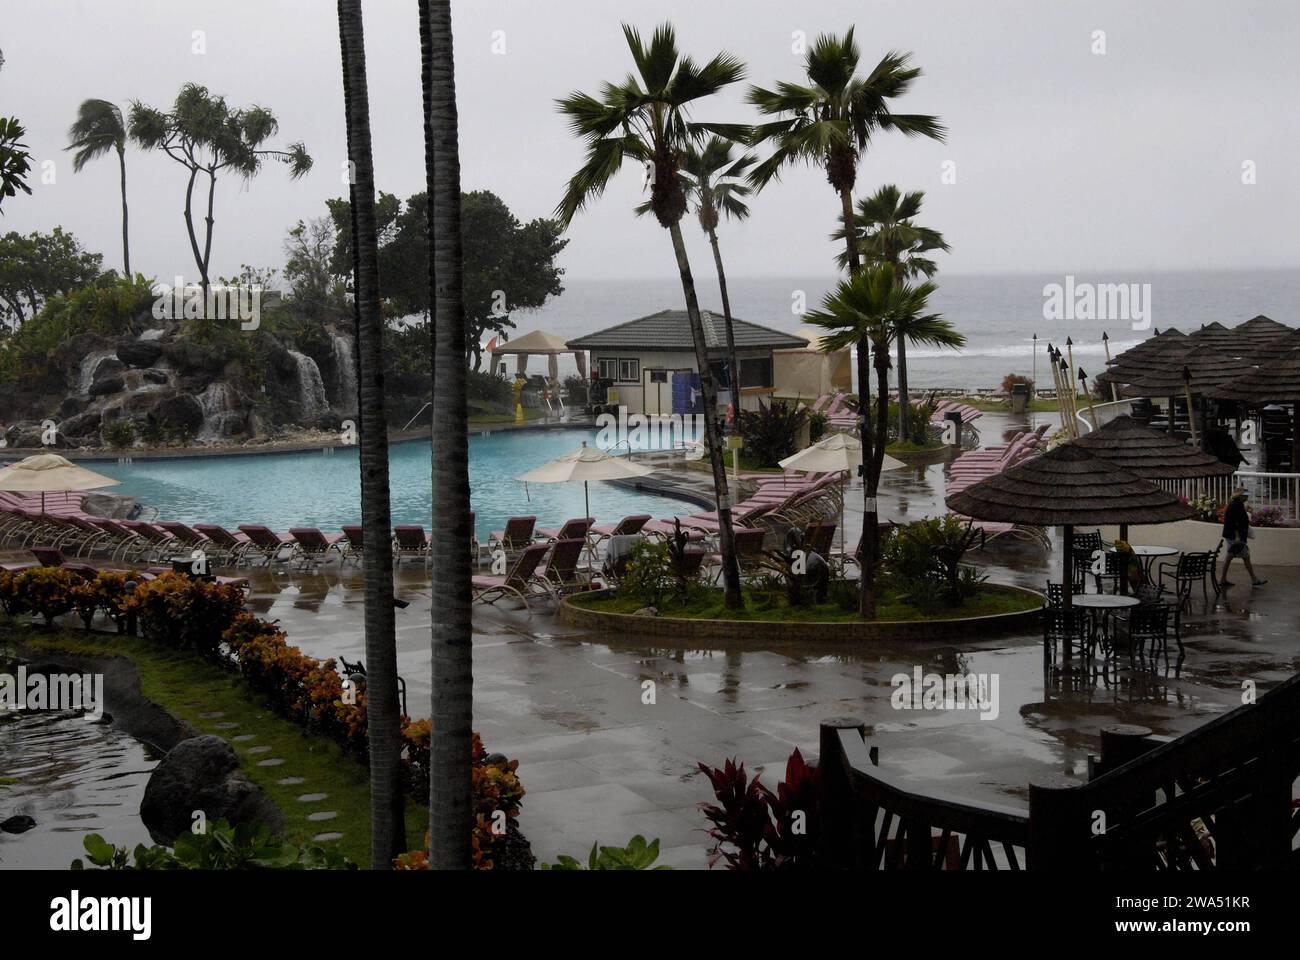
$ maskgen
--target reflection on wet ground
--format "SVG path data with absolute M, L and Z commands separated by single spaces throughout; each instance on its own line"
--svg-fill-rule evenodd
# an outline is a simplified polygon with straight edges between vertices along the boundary
M 990 802 L 1022 804 L 1029 778 L 1052 772 L 1082 775 L 1103 724 L 1136 722 L 1173 737 L 1241 703 L 1241 682 L 1252 679 L 1261 692 L 1300 669 L 1300 570 L 1271 567 L 1267 588 L 1234 587 L 1218 605 L 1195 600 L 1183 620 L 1186 657 L 1115 666 L 1105 672 L 1045 670 L 1038 633 L 940 643 L 754 643 L 738 641 L 681 646 L 566 627 L 541 610 L 529 618 L 508 609 L 478 608 L 474 620 L 475 723 L 489 749 L 517 758 L 526 790 L 521 824 L 541 859 L 588 850 L 592 842 L 621 843 L 635 833 L 661 838 L 666 862 L 679 867 L 704 867 L 706 837 L 696 804 L 711 797 L 696 762 L 718 763 L 735 756 L 775 778 L 793 747 L 815 755 L 819 720 L 852 715 L 867 723 L 883 762 L 920 790 Z M 254 572 L 251 605 L 260 615 L 280 620 L 293 642 L 314 656 L 363 657 L 361 574 L 335 567 L 318 572 Z M 973 711 L 901 711 L 891 708 L 892 676 L 922 672 L 996 674 L 999 679 L 998 715 L 986 718 Z M 411 714 L 428 714 L 430 597 L 426 570 L 418 564 L 402 564 L 396 574 L 397 593 L 411 605 L 398 612 L 399 669 L 407 681 Z M 881 495 L 883 513 L 896 520 L 939 514 L 945 464 L 887 474 Z M 1046 577 L 1059 577 L 1059 559 L 1029 545 L 991 545 L 975 557 L 993 580 L 1041 589 Z M 987 444 L 1013 426 L 1006 416 L 979 420 Z M 849 540 L 857 540 L 859 490 L 847 496 Z M 655 703 L 642 702 L 645 680 L 655 681 Z

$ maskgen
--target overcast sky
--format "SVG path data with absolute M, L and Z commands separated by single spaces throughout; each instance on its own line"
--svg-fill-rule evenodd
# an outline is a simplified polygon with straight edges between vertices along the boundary
M 951 132 L 943 144 L 884 135 L 861 164 L 858 187 L 863 194 L 889 182 L 927 192 L 924 222 L 942 231 L 954 248 L 944 268 L 959 273 L 1293 267 L 1300 263 L 1300 6 L 1290 0 L 1067 2 L 868 2 L 864 0 L 652 0 L 460 0 L 453 4 L 464 188 L 495 190 L 523 220 L 550 214 L 583 154 L 552 105 L 555 97 L 622 77 L 632 66 L 618 24 L 627 19 L 647 33 L 665 18 L 677 26 L 681 47 L 703 60 L 723 48 L 748 62 L 747 81 L 696 110 L 698 119 L 750 121 L 743 87 L 802 78 L 791 36 L 856 26 L 866 70 L 888 49 L 911 51 L 926 74 L 896 109 L 938 114 Z M 324 215 L 324 199 L 343 194 L 344 135 L 336 9 L 330 0 L 0 0 L 5 10 L 0 112 L 21 118 L 37 163 L 53 160 L 55 181 L 6 202 L 0 230 L 69 229 L 109 265 L 120 263 L 117 167 L 111 156 L 74 175 L 63 147 L 79 101 L 91 97 L 167 106 L 185 81 L 204 83 L 236 105 L 262 103 L 281 120 L 280 143 L 302 139 L 315 159 L 313 172 L 295 183 L 274 163 L 249 185 L 230 178 L 218 185 L 213 273 L 228 276 L 242 263 L 279 267 L 285 230 L 298 219 Z M 416 0 L 369 0 L 365 11 L 376 173 L 381 188 L 405 196 L 424 187 Z M 839 203 L 820 172 L 795 169 L 754 201 L 751 221 L 721 228 L 731 272 L 736 276 L 823 275 L 832 272 L 829 234 Z M 563 259 L 569 279 L 674 276 L 671 248 L 661 228 L 631 215 L 641 189 L 639 172 L 629 169 L 603 199 L 575 220 Z M 166 156 L 128 152 L 133 267 L 161 279 L 194 273 L 181 216 L 186 172 Z M 698 274 L 709 262 L 698 230 L 686 230 Z M 205 31 L 206 53 L 193 53 L 195 30 Z M 941 182 L 945 161 L 955 163 L 956 183 Z M 1247 161 L 1254 164 L 1256 184 L 1241 183 Z M 1095 31 L 1104 31 L 1105 54 L 1094 53 Z

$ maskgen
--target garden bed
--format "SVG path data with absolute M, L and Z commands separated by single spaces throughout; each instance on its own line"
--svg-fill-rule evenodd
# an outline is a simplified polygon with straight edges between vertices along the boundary
M 635 615 L 641 604 L 606 589 L 568 597 L 560 606 L 558 618 L 566 624 L 616 633 L 629 633 L 685 639 L 807 640 L 914 640 L 978 638 L 1029 628 L 1038 618 L 1044 598 L 1034 591 L 1007 585 L 986 584 L 961 607 L 924 615 L 895 598 L 883 597 L 878 607 L 878 619 L 866 622 L 834 603 L 791 608 L 775 597 L 747 597 L 746 610 L 726 610 L 719 590 L 683 607 L 665 606 L 658 616 Z

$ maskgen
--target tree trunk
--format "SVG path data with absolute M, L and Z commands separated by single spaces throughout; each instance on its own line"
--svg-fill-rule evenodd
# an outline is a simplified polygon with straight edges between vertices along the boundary
M 434 306 L 433 461 L 433 528 L 443 532 L 433 541 L 432 572 L 433 621 L 431 639 L 432 734 L 430 772 L 430 867 L 439 870 L 472 868 L 473 807 L 472 802 L 472 626 L 470 497 L 466 400 L 466 323 L 463 296 L 463 259 L 458 129 L 450 0 L 421 0 L 422 81 L 424 90 L 431 299 Z
M 845 241 L 849 264 L 849 275 L 853 276 L 860 270 L 861 262 L 857 242 L 855 226 L 856 222 L 853 207 L 851 191 L 847 188 L 840 191 L 842 207 L 842 213 L 845 229 Z
M 868 481 L 874 457 L 874 441 L 870 418 L 870 342 L 865 336 L 858 340 L 856 362 L 858 382 L 859 424 L 863 462 L 860 472 L 863 489 L 863 525 L 859 561 L 861 574 L 859 590 L 859 613 L 865 619 L 875 619 L 875 558 L 878 547 L 878 529 L 873 487 Z
M 192 196 L 195 182 L 198 172 L 198 167 L 192 167 L 190 174 L 185 197 L 184 218 L 193 256 L 206 292 L 206 275 L 204 271 L 204 265 L 203 256 L 199 248 L 193 222 L 192 209 Z
M 709 229 L 708 234 L 712 248 L 719 285 L 724 318 L 725 331 L 728 355 L 728 367 L 731 384 L 731 393 L 733 409 L 738 419 L 740 408 L 740 371 L 736 355 L 734 332 L 726 276 L 715 229 Z
M 120 172 L 120 183 L 122 203 L 122 230 L 124 273 L 125 277 L 129 282 L 132 277 L 129 258 L 128 209 L 125 160 L 123 147 L 118 149 Z
M 674 223 L 669 229 L 680 273 L 700 376 L 703 399 L 707 448 L 712 469 L 718 508 L 719 534 L 719 549 L 721 555 L 725 605 L 732 610 L 743 606 L 738 561 L 736 556 L 731 513 L 731 504 L 725 468 L 725 454 L 716 408 L 716 391 L 710 367 L 693 277 L 679 223 Z
M 405 849 L 405 837 L 401 769 L 400 712 L 397 679 L 389 485 L 382 346 L 383 324 L 380 307 L 377 231 L 361 0 L 338 0 L 347 126 L 348 155 L 353 173 L 350 194 L 353 216 L 354 282 L 358 356 L 360 471 L 364 567 L 364 615 L 367 719 L 371 801 L 371 869 L 389 870 L 393 859 Z
M 205 220 L 205 241 L 202 268 L 202 282 L 205 293 L 210 283 L 209 277 L 210 257 L 211 252 L 214 221 L 215 175 L 214 171 L 208 170 L 210 179 L 207 204 L 207 214 Z
M 908 386 L 906 362 L 906 336 L 900 332 L 897 341 L 897 351 L 898 363 L 897 376 L 899 403 L 899 442 L 907 442 L 909 426 Z

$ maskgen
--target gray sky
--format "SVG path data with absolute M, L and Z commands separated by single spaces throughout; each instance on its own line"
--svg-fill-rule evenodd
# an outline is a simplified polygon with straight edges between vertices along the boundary
M 802 77 L 791 36 L 857 26 L 865 70 L 889 48 L 911 51 L 926 73 L 897 109 L 938 114 L 951 131 L 945 145 L 885 134 L 860 166 L 860 193 L 887 182 L 927 192 L 925 222 L 943 232 L 954 248 L 943 267 L 953 273 L 1293 267 L 1300 262 L 1300 100 L 1300 5 L 1289 0 L 1096 2 L 937 2 L 654 0 L 462 0 L 453 4 L 464 187 L 493 189 L 523 219 L 550 214 L 583 153 L 552 106 L 555 97 L 621 77 L 632 67 L 618 24 L 627 19 L 647 33 L 664 18 L 676 24 L 682 49 L 703 59 L 724 48 L 748 62 L 748 80 L 764 85 Z M 6 12 L 0 110 L 23 120 L 37 162 L 54 160 L 56 182 L 6 202 L 0 230 L 47 230 L 60 223 L 113 265 L 121 262 L 116 161 L 106 157 L 75 176 L 63 147 L 79 102 L 89 96 L 167 106 L 184 81 L 202 82 L 237 105 L 261 102 L 281 120 L 280 142 L 304 140 L 317 165 L 297 183 L 272 164 L 250 185 L 229 179 L 219 184 L 213 262 L 216 275 L 233 274 L 241 264 L 281 266 L 284 232 L 296 219 L 324 215 L 324 199 L 343 194 L 344 137 L 336 10 L 331 0 L 40 0 L 0 0 Z M 405 196 L 424 187 L 416 0 L 370 0 L 365 11 L 376 168 L 380 188 Z M 794 169 L 754 201 L 751 221 L 721 228 L 730 272 L 737 276 L 830 274 L 830 233 L 839 204 L 820 172 Z M 669 240 L 651 220 L 633 218 L 641 177 L 630 168 L 595 206 L 575 219 L 563 260 L 570 280 L 675 275 Z M 173 160 L 132 150 L 127 154 L 133 267 L 161 279 L 194 273 L 181 217 L 185 173 Z M 730 94 L 699 105 L 698 119 L 751 120 L 739 83 Z M 697 273 L 708 267 L 709 251 L 698 230 L 686 230 Z M 206 54 L 192 53 L 194 30 L 206 30 Z M 1255 164 L 1257 183 L 1242 185 L 1242 163 Z M 956 184 L 941 183 L 944 161 L 955 162 Z M 1097 30 L 1105 31 L 1105 55 L 1091 52 Z

